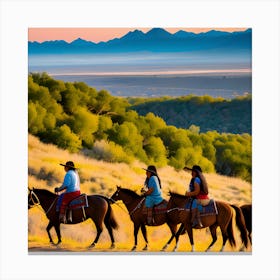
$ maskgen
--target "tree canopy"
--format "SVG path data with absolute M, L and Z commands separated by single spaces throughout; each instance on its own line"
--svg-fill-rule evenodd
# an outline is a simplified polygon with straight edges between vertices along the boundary
M 221 110 L 226 114 L 229 101 L 220 98 L 188 96 L 176 99 L 164 98 L 157 100 L 151 100 L 114 97 L 105 90 L 98 91 L 81 82 L 70 83 L 56 80 L 45 73 L 31 73 L 28 77 L 28 132 L 37 136 L 43 141 L 54 144 L 69 151 L 86 153 L 96 158 L 113 162 L 130 162 L 137 159 L 147 164 L 154 164 L 160 166 L 170 165 L 177 169 L 181 169 L 185 166 L 200 165 L 204 171 L 240 177 L 251 182 L 252 138 L 249 133 L 236 134 L 230 133 L 221 133 L 216 130 L 206 129 L 201 129 L 200 122 L 191 120 L 183 113 L 184 119 L 190 120 L 185 129 L 178 125 L 170 125 L 157 113 L 159 108 L 172 116 L 177 109 L 176 117 L 182 113 L 181 106 L 191 105 L 189 111 L 190 117 L 193 113 L 199 120 L 208 121 L 207 127 L 211 128 L 211 123 L 218 120 L 213 116 Z M 238 118 L 247 107 L 239 106 L 243 102 L 249 102 L 250 98 L 243 98 L 230 101 L 234 106 Z M 147 113 L 138 113 L 140 105 L 146 106 Z M 206 108 L 214 108 L 210 117 L 205 112 Z M 250 118 L 241 124 L 250 127 Z M 225 116 L 222 121 L 226 122 Z

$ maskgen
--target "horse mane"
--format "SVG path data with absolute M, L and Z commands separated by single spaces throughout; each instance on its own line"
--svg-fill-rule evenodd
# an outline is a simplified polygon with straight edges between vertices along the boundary
M 169 190 L 169 195 L 172 197 L 184 199 L 187 199 L 188 197 L 184 195 L 180 194 L 170 191 Z
M 133 197 L 134 198 L 140 198 L 142 197 L 135 192 L 129 189 L 123 188 L 120 189 L 124 192 L 124 193 Z
M 43 195 L 46 196 L 50 197 L 54 197 L 57 195 L 52 192 L 46 189 L 42 189 L 34 188 L 34 191 L 38 192 Z

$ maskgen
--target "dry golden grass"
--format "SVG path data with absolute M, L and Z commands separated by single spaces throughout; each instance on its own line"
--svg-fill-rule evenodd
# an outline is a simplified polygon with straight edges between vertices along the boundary
M 28 160 L 29 174 L 28 178 L 29 187 L 45 188 L 51 190 L 60 185 L 64 176 L 64 170 L 59 164 L 71 160 L 77 165 L 81 179 L 81 191 L 90 194 L 102 194 L 110 197 L 118 185 L 138 191 L 142 188 L 145 177 L 144 164 L 137 162 L 129 165 L 121 163 L 109 163 L 100 161 L 77 154 L 72 154 L 53 145 L 41 143 L 38 139 L 29 134 L 29 155 Z M 28 229 L 28 245 L 30 251 L 47 251 L 51 250 L 60 251 L 88 251 L 87 246 L 91 244 L 96 234 L 95 226 L 90 220 L 77 225 L 62 225 L 61 229 L 63 241 L 59 248 L 49 245 L 46 229 L 48 221 L 42 210 L 37 207 L 29 210 Z M 209 186 L 210 196 L 216 199 L 239 205 L 251 202 L 251 184 L 240 179 L 212 174 L 205 174 Z M 123 204 L 121 203 L 112 207 L 120 227 L 115 233 L 116 247 L 113 251 L 129 251 L 133 245 L 133 225 Z M 190 179 L 190 174 L 183 171 L 177 172 L 171 167 L 158 168 L 163 188 L 163 196 L 168 199 L 167 194 L 169 190 L 184 194 Z M 166 224 L 158 227 L 148 227 L 149 251 L 159 251 L 170 237 L 170 232 Z M 204 251 L 212 240 L 208 229 L 194 230 L 195 251 Z M 90 250 L 94 252 L 105 251 L 110 247 L 109 234 L 104 226 L 104 230 L 96 247 Z M 178 251 L 185 252 L 191 249 L 188 237 L 184 234 L 180 239 Z M 222 238 L 218 229 L 218 240 L 212 250 L 217 251 L 221 248 Z M 144 239 L 139 231 L 138 240 L 138 250 L 144 247 Z M 224 251 L 235 251 L 239 248 L 233 249 L 227 245 Z M 235 230 L 235 235 L 240 247 L 239 233 Z M 56 241 L 56 235 L 54 229 L 50 232 Z M 167 251 L 172 250 L 173 244 Z

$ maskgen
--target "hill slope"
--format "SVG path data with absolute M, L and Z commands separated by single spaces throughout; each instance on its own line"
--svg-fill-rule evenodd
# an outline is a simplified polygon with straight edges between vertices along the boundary
M 36 137 L 28 135 L 28 151 L 29 187 L 45 188 L 53 191 L 54 187 L 59 186 L 64 176 L 64 170 L 58 163 L 63 163 L 67 160 L 73 160 L 79 168 L 79 172 L 81 179 L 81 191 L 90 194 L 103 194 L 107 196 L 111 196 L 115 190 L 115 185 L 121 185 L 139 192 L 145 178 L 145 172 L 142 168 L 142 164 L 135 162 L 129 165 L 121 163 L 107 163 L 88 158 L 77 154 L 72 154 L 53 145 L 41 143 Z M 35 208 L 28 211 L 28 244 L 29 252 L 50 251 L 63 251 L 88 252 L 87 246 L 91 243 L 95 233 L 95 228 L 90 220 L 77 225 L 61 225 L 63 243 L 60 247 L 50 246 L 48 240 L 47 234 L 45 230 L 48 222 L 44 213 L 39 208 Z M 209 187 L 210 197 L 239 205 L 247 203 L 251 203 L 251 184 L 240 179 L 212 174 L 205 174 Z M 112 205 L 116 217 L 120 227 L 115 233 L 116 243 L 116 249 L 113 251 L 128 251 L 132 248 L 133 240 L 133 225 L 123 204 Z M 163 191 L 163 196 L 168 200 L 167 193 L 170 190 L 180 193 L 184 193 L 190 179 L 190 174 L 183 171 L 177 172 L 171 167 L 168 166 L 157 170 L 162 181 Z M 159 227 L 148 227 L 148 237 L 150 241 L 150 250 L 158 252 L 166 242 L 170 234 L 168 227 L 164 225 Z M 195 246 L 197 251 L 202 251 L 206 249 L 210 242 L 211 237 L 207 231 L 204 230 L 194 231 Z M 109 236 L 105 229 L 96 248 L 91 250 L 95 252 L 107 251 L 110 245 Z M 189 240 L 185 234 L 180 239 L 179 251 L 190 251 Z M 221 236 L 218 234 L 218 241 L 212 250 L 217 252 L 221 247 Z M 139 233 L 139 251 L 143 246 L 143 238 Z M 226 251 L 232 250 L 227 244 Z M 237 240 L 240 233 L 235 232 Z M 51 234 L 56 238 L 54 231 L 51 231 Z
M 200 127 L 200 131 L 204 132 L 216 130 L 220 133 L 233 133 L 238 134 L 247 133 L 252 134 L 252 102 L 250 94 L 249 96 L 241 97 L 230 100 L 219 98 L 213 98 L 209 96 L 196 97 L 192 96 L 170 99 L 156 98 L 152 100 L 145 100 L 141 103 L 132 107 L 135 110 L 141 115 L 145 115 L 151 111 L 156 115 L 162 118 L 169 125 L 173 125 L 180 128 L 188 128 L 192 125 Z

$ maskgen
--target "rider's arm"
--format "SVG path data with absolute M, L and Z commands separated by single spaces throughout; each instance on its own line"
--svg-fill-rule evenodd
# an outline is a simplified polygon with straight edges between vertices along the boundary
M 200 185 L 196 182 L 194 182 L 194 191 L 190 192 L 187 191 L 185 194 L 185 195 L 190 197 L 198 195 L 200 191 Z
M 63 184 L 58 188 L 56 188 L 56 191 L 59 192 L 65 189 L 70 185 L 71 181 L 71 177 L 69 173 L 66 173 L 65 177 L 64 178 Z
M 145 196 L 152 194 L 153 190 L 154 191 L 153 187 L 151 187 L 144 193 L 144 197 Z

